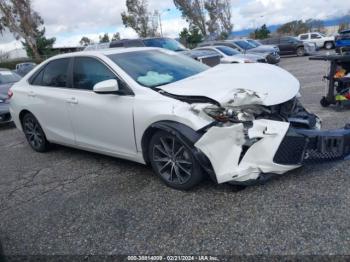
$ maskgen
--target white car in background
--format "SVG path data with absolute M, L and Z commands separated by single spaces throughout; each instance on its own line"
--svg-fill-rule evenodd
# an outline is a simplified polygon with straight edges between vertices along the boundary
M 333 36 L 327 36 L 324 34 L 317 32 L 312 32 L 310 33 L 300 34 L 298 37 L 299 40 L 307 42 L 315 43 L 318 49 L 319 48 L 324 48 L 328 50 L 331 49 L 335 48 L 335 37 Z
M 326 132 L 319 131 L 320 123 L 317 117 L 305 110 L 297 100 L 300 84 L 296 78 L 281 68 L 262 63 L 224 64 L 211 68 L 183 55 L 163 49 L 153 48 L 122 48 L 60 55 L 45 61 L 11 88 L 10 111 L 17 128 L 23 131 L 31 147 L 38 152 L 45 152 L 51 143 L 55 143 L 126 159 L 152 166 L 155 173 L 170 187 L 185 190 L 196 186 L 207 174 L 218 183 L 231 183 L 245 185 L 263 182 L 275 174 L 282 174 L 308 163 L 345 159 L 350 156 L 350 128 Z
M 234 49 L 227 46 L 216 45 L 214 46 L 209 46 L 196 48 L 195 50 L 211 51 L 217 53 L 221 58 L 221 63 L 254 63 L 256 62 L 267 63 L 266 59 L 262 56 L 257 55 L 253 54 L 244 54 Z

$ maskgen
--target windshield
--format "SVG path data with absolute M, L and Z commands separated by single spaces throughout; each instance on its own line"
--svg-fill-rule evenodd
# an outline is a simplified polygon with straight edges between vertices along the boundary
M 152 88 L 175 82 L 195 75 L 209 69 L 209 67 L 203 64 L 198 62 L 193 59 L 181 54 L 172 53 L 167 51 L 163 52 L 158 50 L 152 50 L 148 51 L 140 51 L 124 53 L 109 55 L 108 57 L 127 73 L 131 77 L 141 85 L 143 86 Z
M 0 84 L 6 84 L 18 82 L 21 78 L 20 76 L 15 73 L 14 73 L 10 71 L 0 71 Z
M 259 41 L 253 40 L 247 40 L 252 46 L 256 47 L 261 46 L 261 43 L 257 42 Z
M 164 48 L 173 51 L 185 51 L 186 49 L 182 44 L 175 40 L 166 38 L 155 38 L 153 39 L 147 39 L 143 40 L 145 46 L 150 47 L 155 47 Z
M 223 53 L 228 56 L 232 56 L 236 55 L 241 54 L 240 52 L 232 48 L 224 46 L 217 46 L 216 48 Z
M 236 44 L 241 48 L 245 50 L 248 50 L 254 48 L 254 46 L 249 43 L 249 42 L 241 40 L 242 41 L 235 41 L 234 43 Z

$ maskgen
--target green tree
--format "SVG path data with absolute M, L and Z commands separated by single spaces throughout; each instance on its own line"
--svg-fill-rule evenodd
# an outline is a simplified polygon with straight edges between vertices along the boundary
M 121 14 L 123 23 L 125 27 L 130 27 L 135 30 L 139 37 L 153 37 L 157 35 L 158 24 L 155 19 L 157 13 L 151 14 L 148 11 L 148 7 L 147 0 L 126 0 L 127 12 L 124 12 Z
M 264 25 L 260 26 L 262 27 L 257 29 L 251 34 L 252 38 L 257 39 L 264 39 L 269 38 L 271 32 L 270 31 L 267 27 L 265 23 Z
M 305 33 L 309 31 L 309 29 L 306 23 L 301 20 L 296 20 L 284 24 L 277 29 L 277 33 L 281 35 L 297 35 Z
M 100 34 L 99 38 L 99 42 L 102 43 L 106 43 L 110 42 L 110 39 L 108 34 L 106 32 L 105 34 L 101 36 Z
M 38 50 L 38 44 L 36 43 L 36 39 L 40 38 L 40 32 L 39 28 L 44 24 L 43 20 L 37 12 L 32 8 L 32 4 L 31 0 L 0 0 L 0 33 L 3 33 L 4 29 L 10 31 L 17 40 L 23 39 L 30 49 L 35 59 L 40 60 L 40 54 Z
M 181 14 L 182 12 L 182 16 L 190 25 L 190 27 L 194 27 L 198 28 L 203 36 L 207 36 L 207 26 L 206 28 L 207 23 L 206 14 L 203 0 L 174 0 L 175 7 L 180 10 Z
M 38 30 L 35 35 L 36 35 L 35 39 L 36 45 L 36 49 L 40 58 L 45 58 L 56 54 L 53 50 L 53 46 L 56 40 L 56 38 L 46 38 L 45 35 L 45 28 L 41 29 L 43 30 Z M 39 60 L 33 51 L 33 50 L 30 45 L 27 41 L 22 41 L 22 44 L 26 50 L 27 54 L 29 57 L 34 59 Z
M 226 35 L 230 35 L 233 29 L 231 7 L 231 0 L 173 0 L 176 7 L 182 13 L 182 17 L 190 24 L 190 27 L 198 28 L 201 34 L 205 37 L 208 35 L 214 35 L 220 38 Z M 225 34 L 222 35 L 223 31 Z
M 183 43 L 186 47 L 191 48 L 191 49 L 196 47 L 199 43 L 203 41 L 203 36 L 200 31 L 197 27 L 192 27 L 188 30 L 187 28 L 183 28 L 179 35 L 181 43 Z
M 93 42 L 94 41 L 89 38 L 84 36 L 83 36 L 79 42 L 80 45 L 85 46 L 91 45 Z
M 111 39 L 111 41 L 121 40 L 119 39 L 121 39 L 120 34 L 121 33 L 117 32 L 114 34 L 113 35 Z
M 218 38 L 218 40 L 224 40 L 229 39 L 227 38 L 231 35 L 227 32 L 221 32 Z

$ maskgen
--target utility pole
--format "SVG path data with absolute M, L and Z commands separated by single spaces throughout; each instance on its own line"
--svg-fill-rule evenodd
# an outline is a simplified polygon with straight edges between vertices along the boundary
M 160 12 L 157 12 L 158 14 L 159 23 L 160 27 L 160 32 L 162 37 L 163 37 L 163 33 L 162 22 L 162 15 L 165 13 L 170 11 L 170 9 L 166 9 Z

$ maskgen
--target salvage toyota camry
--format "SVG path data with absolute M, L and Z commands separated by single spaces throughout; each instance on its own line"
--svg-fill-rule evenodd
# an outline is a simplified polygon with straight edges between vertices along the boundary
M 265 64 L 226 64 L 211 68 L 180 54 L 158 48 L 129 48 L 75 53 L 57 56 L 43 63 L 11 89 L 10 110 L 17 127 L 23 131 L 30 145 L 36 152 L 48 151 L 50 143 L 55 143 L 122 158 L 151 165 L 155 173 L 170 187 L 186 190 L 198 184 L 206 174 L 216 182 L 248 185 L 264 181 L 273 174 L 280 175 L 306 164 L 345 159 L 350 156 L 350 127 L 332 131 L 321 131 L 319 118 L 305 109 L 298 100 L 300 85 L 297 79 L 281 68 Z

